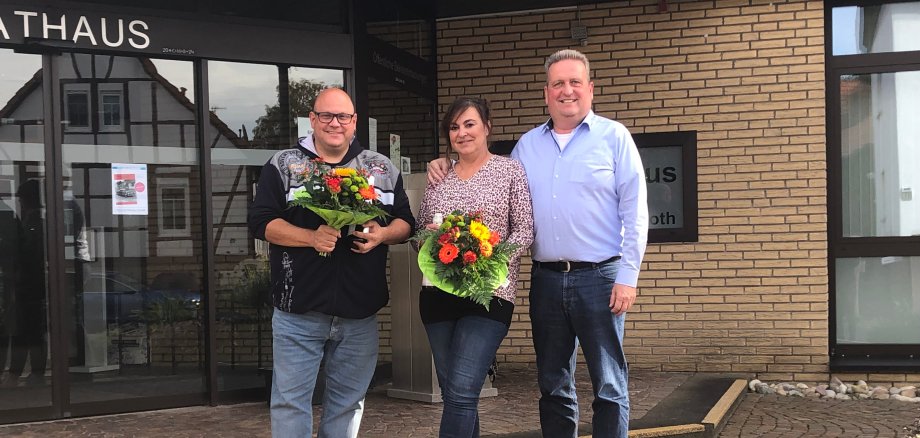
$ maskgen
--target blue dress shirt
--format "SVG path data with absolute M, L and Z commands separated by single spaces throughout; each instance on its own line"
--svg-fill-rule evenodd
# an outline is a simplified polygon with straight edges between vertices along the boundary
M 523 164 L 531 191 L 535 228 L 535 236 L 532 255 L 534 260 L 546 262 L 557 261 L 576 261 L 599 262 L 618 255 L 622 256 L 616 282 L 635 287 L 646 246 L 649 220 L 647 207 L 645 174 L 638 151 L 628 130 L 622 124 L 597 115 L 592 110 L 574 130 L 574 135 L 564 149 L 560 149 L 552 134 L 552 119 L 521 136 L 511 155 Z

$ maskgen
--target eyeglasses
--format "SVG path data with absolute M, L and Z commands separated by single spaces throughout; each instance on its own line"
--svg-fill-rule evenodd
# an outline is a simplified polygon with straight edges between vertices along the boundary
M 339 114 L 328 112 L 314 112 L 314 113 L 321 123 L 329 123 L 335 118 L 340 124 L 345 125 L 351 123 L 355 115 L 356 114 L 338 113 Z

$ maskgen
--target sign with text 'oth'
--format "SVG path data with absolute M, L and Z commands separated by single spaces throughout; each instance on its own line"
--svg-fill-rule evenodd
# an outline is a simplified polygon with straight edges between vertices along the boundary
M 678 146 L 641 147 L 639 151 L 646 174 L 650 228 L 683 228 L 683 189 L 682 148 Z
M 697 181 L 697 136 L 695 131 L 678 131 L 676 132 L 645 133 L 633 134 L 645 170 L 649 216 L 649 243 L 675 242 L 698 242 L 698 204 Z

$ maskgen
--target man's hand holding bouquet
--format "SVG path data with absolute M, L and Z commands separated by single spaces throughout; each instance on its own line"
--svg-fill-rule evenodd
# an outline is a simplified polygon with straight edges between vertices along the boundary
M 331 227 L 337 229 L 350 225 L 361 225 L 375 218 L 383 218 L 388 215 L 382 208 L 373 184 L 373 179 L 366 170 L 341 167 L 334 168 L 325 163 L 320 157 L 306 163 L 303 169 L 296 169 L 298 179 L 304 185 L 295 190 L 287 203 L 291 206 L 298 206 L 309 209 L 318 215 Z M 320 256 L 327 256 L 327 252 L 320 252 Z
M 490 230 L 483 222 L 481 213 L 455 211 L 445 217 L 438 229 L 422 229 L 413 239 L 421 242 L 418 258 L 420 270 L 433 285 L 449 293 L 462 297 L 466 297 L 488 308 L 494 290 L 507 283 L 510 258 L 521 245 L 502 240 L 498 232 Z

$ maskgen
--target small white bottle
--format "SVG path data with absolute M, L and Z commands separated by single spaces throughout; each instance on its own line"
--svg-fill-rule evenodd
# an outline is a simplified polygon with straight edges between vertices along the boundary
M 436 213 L 433 217 L 432 223 L 433 223 L 439 226 L 443 223 L 443 213 Z M 428 286 L 434 286 L 431 282 L 427 277 L 423 275 L 422 277 L 421 284 L 423 287 Z

